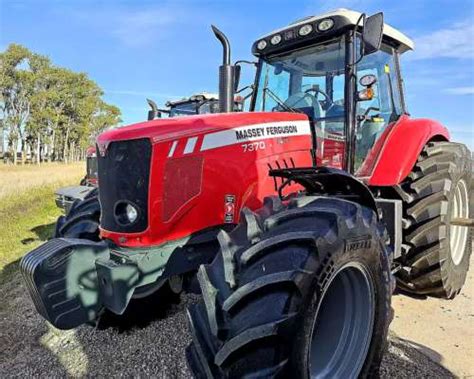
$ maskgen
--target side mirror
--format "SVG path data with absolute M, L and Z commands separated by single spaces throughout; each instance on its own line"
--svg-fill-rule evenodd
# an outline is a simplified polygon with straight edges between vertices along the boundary
M 379 50 L 381 45 L 383 34 L 383 13 L 379 12 L 365 19 L 362 35 L 363 46 L 362 54 L 363 56 L 371 54 Z

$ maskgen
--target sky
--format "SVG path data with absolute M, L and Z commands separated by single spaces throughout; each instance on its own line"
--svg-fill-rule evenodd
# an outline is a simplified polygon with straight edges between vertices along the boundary
M 228 34 L 232 47 L 232 60 L 251 59 L 251 45 L 260 36 L 303 17 L 343 7 L 368 13 L 383 11 L 385 21 L 403 32 L 415 41 L 415 51 L 402 55 L 402 70 L 405 81 L 408 110 L 412 116 L 438 120 L 450 130 L 453 140 L 464 142 L 474 151 L 474 0 L 404 0 L 392 1 L 357 0 L 257 1 L 204 0 L 146 1 L 32 0 L 26 1 L 0 0 L 0 50 L 4 50 L 11 43 L 19 43 L 38 53 L 49 56 L 55 64 L 86 73 L 102 87 L 105 100 L 118 106 L 122 110 L 124 125 L 145 120 L 148 109 L 145 98 L 149 97 L 162 106 L 167 100 L 180 98 L 199 91 L 217 92 L 218 72 L 222 52 L 210 29 L 212 23 Z M 250 84 L 254 73 L 252 68 L 244 68 L 241 84 Z

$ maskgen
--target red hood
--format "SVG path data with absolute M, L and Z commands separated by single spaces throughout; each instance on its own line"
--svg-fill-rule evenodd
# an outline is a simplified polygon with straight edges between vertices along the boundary
M 154 120 L 135 124 L 107 131 L 101 134 L 97 139 L 99 146 L 107 146 L 111 141 L 127 140 L 143 138 L 150 138 L 154 143 L 172 139 L 220 130 L 234 128 L 240 126 L 271 122 L 307 120 L 307 115 L 296 113 L 272 112 L 240 112 L 234 113 L 210 114 L 170 118 Z

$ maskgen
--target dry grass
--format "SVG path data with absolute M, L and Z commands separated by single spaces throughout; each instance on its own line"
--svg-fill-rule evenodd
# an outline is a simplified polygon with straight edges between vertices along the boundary
M 79 184 L 79 180 L 85 173 L 85 166 L 84 162 L 76 162 L 71 164 L 53 163 L 47 163 L 40 166 L 34 165 L 17 166 L 0 164 L 0 201 L 4 201 L 7 198 L 21 194 L 34 189 L 44 188 L 46 186 L 58 186 L 58 187 L 75 183 Z
M 55 221 L 61 212 L 56 206 L 54 200 L 54 191 L 62 186 L 79 184 L 80 179 L 85 175 L 85 163 L 74 163 L 72 164 L 46 164 L 39 166 L 34 165 L 22 166 L 14 166 L 0 165 L 0 286 L 12 275 L 16 273 L 19 258 L 49 238 L 54 230 Z

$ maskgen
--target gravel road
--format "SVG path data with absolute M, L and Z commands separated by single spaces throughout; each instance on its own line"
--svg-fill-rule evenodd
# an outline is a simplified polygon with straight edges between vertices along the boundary
M 184 350 L 190 339 L 185 320 L 185 310 L 187 305 L 198 300 L 198 295 L 181 295 L 181 303 L 147 310 L 148 320 L 141 319 L 139 324 L 125 329 L 110 325 L 104 328 L 96 328 L 84 326 L 72 331 L 62 331 L 52 328 L 35 312 L 31 303 L 19 278 L 0 288 L 0 307 L 0 378 L 31 377 L 97 377 L 124 376 L 170 378 L 189 378 L 190 374 L 186 365 Z M 416 346 L 391 334 L 389 347 L 382 364 L 381 376 L 385 378 L 412 378 L 416 377 L 443 378 L 454 377 L 451 373 L 417 350 Z

